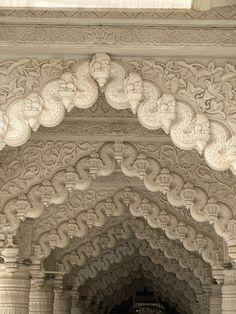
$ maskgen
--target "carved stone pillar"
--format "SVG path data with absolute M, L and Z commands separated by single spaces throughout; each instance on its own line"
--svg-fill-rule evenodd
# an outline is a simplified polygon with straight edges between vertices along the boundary
M 9 236 L 8 241 L 8 245 L 2 252 L 2 256 L 4 260 L 4 264 L 0 264 L 0 314 L 28 314 L 29 308 L 29 301 L 30 279 L 29 272 L 28 268 L 22 265 L 18 264 L 19 250 L 17 245 L 13 244 L 12 237 L 13 236 Z
M 54 295 L 53 286 L 51 285 L 46 284 L 43 276 L 36 276 L 38 277 L 32 279 L 31 284 L 30 294 L 30 298 L 29 313 L 32 314 L 52 314 L 53 312 Z
M 55 288 L 54 293 L 55 297 L 54 298 L 54 307 L 53 314 L 70 314 L 71 312 L 71 298 L 69 293 L 67 292 L 62 292 L 64 293 L 58 292 Z M 78 313 L 77 311 L 76 313 Z
M 221 286 L 217 285 L 212 285 L 211 289 L 210 302 L 210 309 L 209 313 L 212 314 L 221 314 L 222 312 L 222 301 Z
M 29 314 L 29 301 L 30 281 L 29 274 L 28 270 L 24 267 L 19 267 L 15 272 L 9 273 L 4 267 L 4 265 L 1 265 L 0 270 L 0 314 Z
M 224 270 L 224 282 L 222 286 L 222 314 L 235 314 L 236 312 L 236 270 L 234 269 L 230 270 Z

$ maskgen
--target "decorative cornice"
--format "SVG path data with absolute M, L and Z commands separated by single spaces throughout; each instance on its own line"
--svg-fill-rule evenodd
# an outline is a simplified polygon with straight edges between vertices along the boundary
M 61 19 L 59 20 L 67 19 L 71 22 L 75 20 L 79 23 L 82 20 L 90 20 L 100 21 L 125 19 L 128 20 L 134 20 L 142 22 L 144 21 L 161 20 L 232 20 L 236 20 L 236 6 L 233 5 L 211 9 L 207 11 L 187 10 L 178 10 L 164 9 L 160 10 L 154 9 L 104 9 L 39 9 L 1 8 L 0 13 L 0 21 L 6 18 L 23 19 L 26 21 L 31 18 L 42 21 L 49 19 Z
M 77 48 L 81 47 L 83 50 L 90 47 L 94 49 L 99 46 L 103 46 L 103 50 L 107 50 L 105 47 L 130 47 L 135 46 L 142 49 L 145 47 L 150 48 L 160 47 L 164 45 L 178 46 L 182 45 L 187 46 L 211 46 L 236 47 L 236 32 L 234 28 L 216 28 L 208 27 L 196 29 L 192 27 L 176 28 L 167 28 L 162 26 L 156 27 L 124 26 L 114 27 L 116 26 L 61 26 L 29 25 L 25 26 L 19 25 L 11 25 L 0 25 L 0 45 L 7 44 L 37 44 L 41 45 L 46 44 L 63 44 L 76 45 Z

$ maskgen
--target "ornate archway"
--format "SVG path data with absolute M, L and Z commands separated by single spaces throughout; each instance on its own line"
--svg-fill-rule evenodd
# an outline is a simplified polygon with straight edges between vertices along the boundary
M 181 313 L 206 314 L 231 314 L 235 312 L 236 286 L 234 280 L 236 255 L 235 216 L 236 181 L 235 176 L 235 104 L 236 100 L 235 69 L 235 5 L 202 12 L 192 10 L 180 13 L 175 11 L 83 10 L 0 10 L 0 252 L 0 312 L 12 314 L 80 314 L 109 313 L 112 307 L 145 287 L 171 304 Z

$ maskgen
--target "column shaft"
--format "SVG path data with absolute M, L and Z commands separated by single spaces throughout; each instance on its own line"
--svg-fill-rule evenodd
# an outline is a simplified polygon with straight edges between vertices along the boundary
M 224 276 L 225 274 L 224 283 L 222 287 L 222 314 L 235 314 L 236 312 L 236 270 L 224 270 Z
M 222 300 L 221 287 L 218 285 L 212 285 L 211 289 L 210 304 L 210 309 L 209 313 L 212 314 L 221 314 L 222 312 Z
M 0 314 L 29 314 L 29 301 L 30 281 L 29 274 L 27 270 L 23 268 L 16 271 L 16 272 L 10 274 L 4 270 L 6 269 L 1 268 L 0 271 Z
M 42 285 L 44 286 L 36 287 L 31 287 L 30 294 L 30 300 L 29 313 L 32 314 L 51 314 L 53 313 L 53 309 L 54 297 L 53 287 L 49 285 Z

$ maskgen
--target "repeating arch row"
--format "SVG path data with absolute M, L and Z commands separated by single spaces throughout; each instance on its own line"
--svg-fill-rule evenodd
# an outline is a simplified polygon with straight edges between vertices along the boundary
M 62 263 L 64 268 L 63 270 L 69 273 L 74 266 L 83 266 L 87 263 L 88 258 L 101 257 L 107 249 L 112 249 L 121 243 L 122 243 L 128 246 L 127 250 L 131 253 L 133 249 L 132 241 L 134 241 L 134 246 L 139 245 L 139 241 L 146 241 L 144 246 L 149 247 L 159 252 L 159 256 L 165 256 L 167 259 L 176 260 L 181 267 L 191 269 L 195 276 L 200 279 L 202 283 L 208 283 L 211 277 L 211 270 L 208 265 L 199 257 L 185 249 L 177 243 L 167 237 L 161 231 L 150 228 L 147 223 L 146 223 L 140 219 L 136 221 L 131 219 L 123 222 L 123 223 L 110 228 L 103 233 L 83 243 L 75 249 L 74 247 L 70 250 L 67 248 L 64 254 L 62 253 L 57 257 L 55 257 L 55 263 Z M 134 222 L 133 230 L 132 231 L 127 227 Z M 140 240 L 136 242 L 134 239 Z M 129 247 L 130 243 L 132 247 Z M 117 234 L 119 235 L 117 239 Z
M 84 267 L 80 267 L 77 271 L 73 268 L 73 273 L 76 272 L 77 273 L 77 277 L 76 281 L 79 286 L 83 286 L 88 279 L 96 277 L 99 273 L 110 268 L 111 265 L 121 263 L 123 259 L 130 258 L 134 257 L 134 265 L 136 262 L 137 256 L 147 256 L 153 263 L 157 265 L 161 265 L 166 272 L 171 272 L 175 274 L 177 278 L 181 280 L 185 280 L 192 288 L 197 290 L 201 288 L 201 284 L 210 284 L 211 282 L 210 278 L 206 278 L 201 280 L 201 281 L 192 273 L 190 269 L 184 268 L 177 262 L 171 261 L 162 254 L 157 250 L 152 249 L 144 240 L 131 239 L 127 244 L 123 243 L 118 246 L 114 249 L 103 253 L 102 257 L 92 259 L 91 261 L 88 261 Z
M 198 233 L 192 226 L 188 225 L 183 221 L 179 220 L 172 214 L 162 210 L 153 202 L 147 199 L 143 199 L 139 193 L 126 188 L 115 193 L 111 199 L 98 202 L 94 208 L 77 215 L 75 220 L 70 220 L 60 224 L 56 229 L 44 233 L 40 235 L 33 246 L 34 252 L 37 256 L 36 257 L 46 258 L 50 253 L 52 248 L 58 247 L 61 248 L 65 248 L 68 244 L 71 237 L 84 237 L 89 231 L 88 225 L 98 227 L 104 226 L 110 216 L 118 217 L 125 213 L 129 210 L 131 215 L 135 217 L 145 217 L 149 226 L 155 229 L 162 229 L 168 238 L 173 239 L 180 240 L 188 251 L 195 251 L 200 253 L 205 261 L 213 266 L 217 266 L 220 267 L 220 257 L 218 253 L 217 243 L 209 237 Z M 127 227 L 131 229 L 135 226 L 127 226 L 126 229 L 128 233 Z M 130 225 L 135 224 L 133 221 Z
M 184 207 L 189 210 L 194 220 L 198 222 L 209 222 L 213 224 L 215 232 L 226 241 L 229 247 L 229 254 L 234 260 L 236 248 L 234 244 L 235 233 L 234 228 L 235 223 L 233 210 L 227 204 L 208 197 L 208 193 L 198 186 L 194 186 L 189 182 L 184 184 L 184 179 L 177 173 L 170 172 L 166 169 L 161 169 L 159 162 L 155 159 L 138 153 L 134 146 L 128 143 L 126 144 L 121 143 L 121 147 L 125 147 L 123 159 L 120 164 L 122 172 L 127 176 L 138 176 L 144 181 L 144 185 L 149 191 L 158 192 L 165 194 L 170 204 L 176 207 Z M 14 229 L 19 227 L 20 219 L 25 219 L 25 217 L 35 218 L 39 216 L 43 213 L 45 207 L 51 203 L 58 204 L 64 203 L 68 195 L 68 190 L 73 188 L 82 190 L 88 187 L 91 183 L 94 176 L 107 176 L 115 171 L 117 156 L 114 151 L 116 143 L 112 144 L 105 144 L 98 153 L 100 154 L 81 158 L 75 165 L 76 171 L 70 169 L 64 172 L 57 173 L 52 179 L 52 185 L 48 182 L 32 187 L 28 194 L 28 199 L 25 197 L 17 202 L 22 206 L 11 205 L 16 203 L 15 199 L 8 202 L 3 210 L 6 218 L 4 222 L 9 221 L 10 226 Z M 152 208 L 147 203 L 147 208 L 146 217 L 150 224 L 156 224 L 151 216 Z M 129 208 L 135 216 L 139 216 L 144 214 L 130 204 Z M 24 208 L 24 213 L 19 212 L 19 208 Z M 82 226 L 82 230 L 87 229 Z M 132 190 L 129 195 L 132 196 Z M 2 227 L 4 231 L 4 223 Z

